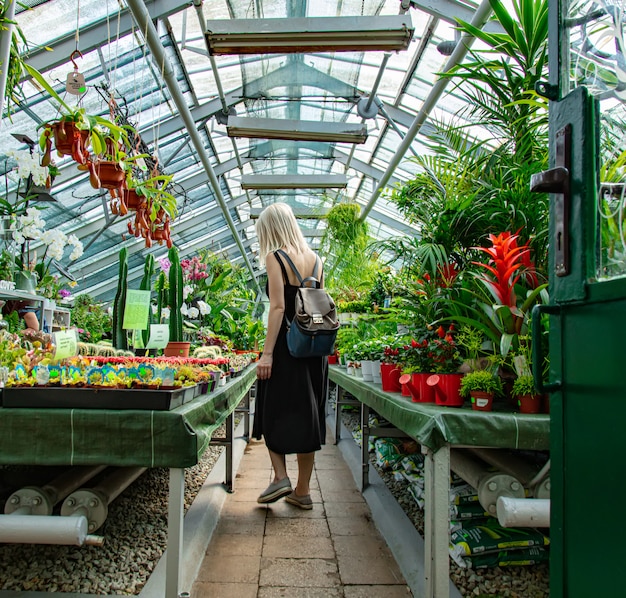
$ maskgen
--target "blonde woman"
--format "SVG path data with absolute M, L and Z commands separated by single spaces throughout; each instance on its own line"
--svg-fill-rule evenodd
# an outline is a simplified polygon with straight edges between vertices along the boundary
M 263 352 L 257 364 L 257 393 L 253 431 L 253 437 L 260 440 L 262 436 L 269 451 L 274 473 L 273 483 L 257 498 L 259 503 L 272 503 L 283 497 L 291 504 L 303 509 L 313 509 L 309 485 L 314 463 L 314 455 L 325 441 L 325 405 L 328 389 L 328 366 L 326 357 L 293 358 L 287 349 L 285 316 L 291 320 L 294 316 L 294 302 L 299 283 L 294 273 L 277 252 L 280 248 L 290 257 L 303 278 L 312 275 L 318 257 L 307 245 L 290 206 L 284 203 L 274 203 L 263 210 L 255 224 L 260 246 L 260 256 L 266 267 L 268 281 L 266 289 L 270 300 L 267 331 Z M 293 489 L 286 470 L 285 454 L 297 454 L 298 479 Z M 318 276 L 323 280 L 319 267 Z

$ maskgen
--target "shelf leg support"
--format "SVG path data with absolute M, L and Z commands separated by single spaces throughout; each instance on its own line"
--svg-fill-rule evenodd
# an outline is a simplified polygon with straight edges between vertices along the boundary
M 165 598 L 178 598 L 180 589 L 180 570 L 183 542 L 184 491 L 184 468 L 170 468 L 169 473 L 168 529 L 168 536 L 166 556 L 166 571 Z
M 425 561 L 424 565 L 425 577 L 426 598 L 449 598 L 450 575 L 449 566 L 449 506 L 450 446 L 446 444 L 435 453 L 423 445 L 422 450 L 425 455 L 425 550 Z

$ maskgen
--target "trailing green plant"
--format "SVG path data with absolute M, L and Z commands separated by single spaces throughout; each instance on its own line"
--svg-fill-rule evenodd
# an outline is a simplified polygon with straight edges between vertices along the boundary
M 465 374 L 461 380 L 460 392 L 463 397 L 469 397 L 471 392 L 475 391 L 491 393 L 495 396 L 501 396 L 503 393 L 503 386 L 501 378 L 489 370 L 477 370 Z
M 119 253 L 119 265 L 118 284 L 113 307 L 113 336 L 112 340 L 115 349 L 128 350 L 128 341 L 126 332 L 123 328 L 124 315 L 127 292 L 128 260 L 128 250 L 124 246 Z
M 183 304 L 183 274 L 180 262 L 179 253 L 177 247 L 171 247 L 168 252 L 168 258 L 170 262 L 170 266 L 168 275 L 169 289 L 168 288 L 170 313 L 169 320 L 169 340 L 175 342 L 183 342 L 183 317 L 181 312 L 181 308 Z

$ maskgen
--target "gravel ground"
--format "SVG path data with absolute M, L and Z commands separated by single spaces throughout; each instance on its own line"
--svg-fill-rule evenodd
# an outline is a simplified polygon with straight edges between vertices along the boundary
M 169 472 L 166 468 L 155 468 L 147 471 L 112 503 L 107 521 L 96 533 L 106 538 L 103 547 L 87 546 L 83 547 L 9 544 L 0 544 L 0 590 L 26 591 L 24 590 L 134 595 L 140 593 L 166 547 L 167 535 L 167 503 Z M 543 598 L 549 596 L 549 570 L 547 565 L 483 569 L 475 570 L 460 568 L 451 560 L 451 577 L 463 596 L 491 596 L 517 598 Z M 382 470 L 376 465 L 372 454 L 371 461 L 417 530 L 423 535 L 423 513 L 407 490 L 408 482 L 396 480 L 391 472 Z M 210 447 L 196 466 L 185 470 L 185 510 L 188 509 L 222 451 L 223 447 Z M 12 467 L 0 467 L 0 511 L 11 489 L 7 488 L 6 480 L 27 479 L 26 468 Z M 343 424 L 355 433 L 359 430 L 359 419 L 354 413 L 343 412 Z M 20 486 L 29 484 L 25 480 Z
M 139 594 L 164 551 L 167 543 L 167 512 L 169 473 L 168 468 L 154 468 L 147 471 L 110 505 L 108 519 L 95 535 L 105 536 L 103 547 L 14 544 L 0 544 L 0 589 L 20 591 L 30 590 L 36 591 L 134 595 Z M 209 447 L 198 464 L 185 470 L 185 511 L 189 508 L 224 447 Z M 26 478 L 26 468 L 0 468 L 0 480 Z M 5 500 L 0 500 L 1 513 Z M 216 435 L 223 434 L 223 430 L 217 430 Z
M 451 578 L 462 595 L 473 597 L 492 596 L 512 598 L 545 598 L 549 596 L 549 568 L 547 564 L 541 564 L 530 566 L 497 567 L 473 570 L 460 568 L 454 561 L 450 560 Z M 374 455 L 370 452 L 370 461 L 377 471 L 408 517 L 422 536 L 424 532 L 424 514 L 408 491 L 408 483 L 404 481 L 397 481 L 392 472 L 383 470 L 376 465 Z M 360 417 L 347 411 L 342 414 L 342 420 L 345 426 L 358 436 L 360 432 Z

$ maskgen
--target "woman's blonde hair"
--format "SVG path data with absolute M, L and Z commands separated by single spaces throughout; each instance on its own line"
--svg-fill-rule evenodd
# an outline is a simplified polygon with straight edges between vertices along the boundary
M 255 226 L 259 241 L 261 262 L 265 264 L 265 259 L 268 254 L 282 248 L 297 254 L 307 252 L 308 246 L 290 206 L 282 202 L 276 202 L 266 207 L 259 216 Z

